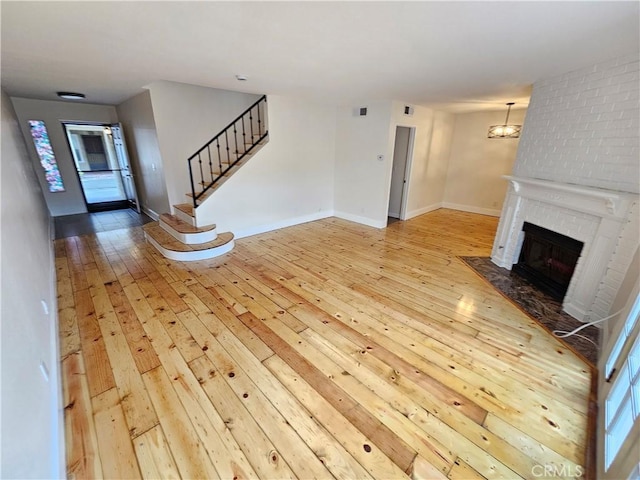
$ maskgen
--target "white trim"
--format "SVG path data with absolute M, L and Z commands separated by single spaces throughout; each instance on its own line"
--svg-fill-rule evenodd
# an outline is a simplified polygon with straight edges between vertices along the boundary
M 195 233 L 182 233 L 177 231 L 167 223 L 165 223 L 161 217 L 159 221 L 159 226 L 176 239 L 181 242 L 188 245 L 195 244 L 205 243 L 213 241 L 217 238 L 217 232 L 216 228 L 206 231 Z
M 52 438 L 58 438 L 52 446 L 52 471 L 60 478 L 66 477 L 66 454 L 64 412 L 64 400 L 61 373 L 58 305 L 57 300 L 57 273 L 55 259 L 55 250 L 54 246 L 55 232 L 54 218 L 49 214 L 49 257 L 50 297 L 48 303 L 49 316 L 51 320 L 50 334 L 53 340 L 52 351 L 52 357 L 47 362 L 50 373 L 50 388 L 56 392 L 51 396 L 54 400 L 51 405 L 53 424 Z
M 469 205 L 465 205 L 446 202 L 442 202 L 442 208 L 452 209 L 460 211 L 485 215 L 497 217 L 500 217 L 501 211 L 496 209 L 491 209 Z
M 228 242 L 217 247 L 203 250 L 179 251 L 169 250 L 163 247 L 152 237 L 145 232 L 145 238 L 150 243 L 164 256 L 172 260 L 181 261 L 196 261 L 214 258 L 229 252 L 234 248 L 234 239 L 232 239 Z
M 297 225 L 334 216 L 334 212 L 331 210 L 325 210 L 316 213 L 287 219 L 276 222 L 255 227 L 251 227 L 239 230 L 234 229 L 235 238 L 239 239 L 279 229 Z
M 515 192 L 520 196 L 558 205 L 574 210 L 604 218 L 617 220 L 621 222 L 625 221 L 631 202 L 638 197 L 634 194 L 561 183 L 550 181 L 511 176 L 502 176 L 512 184 Z
M 437 210 L 442 208 L 442 203 L 441 202 L 430 205 L 407 212 L 405 216 L 405 221 L 410 219 L 429 212 Z
M 155 221 L 159 221 L 159 219 L 160 215 L 156 212 L 145 206 L 142 206 L 141 208 L 143 212 Z
M 366 217 L 359 216 L 344 212 L 335 211 L 334 214 L 335 217 L 354 222 L 362 224 L 376 228 L 385 228 L 387 225 L 387 218 L 383 221 L 376 220 Z
M 409 195 L 410 181 L 412 170 L 415 146 L 415 139 L 417 130 L 416 126 L 409 127 L 409 142 L 407 150 L 407 155 L 403 183 L 400 211 L 400 220 L 407 220 L 406 213 Z M 398 127 L 396 126 L 396 132 Z

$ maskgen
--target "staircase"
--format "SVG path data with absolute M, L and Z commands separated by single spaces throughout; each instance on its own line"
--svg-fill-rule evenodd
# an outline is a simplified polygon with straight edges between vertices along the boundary
M 190 157 L 188 163 L 191 191 L 187 193 L 188 203 L 173 205 L 173 214 L 163 213 L 157 222 L 149 223 L 143 227 L 146 239 L 163 255 L 169 259 L 183 261 L 193 261 L 213 258 L 228 252 L 234 248 L 234 235 L 229 232 L 218 234 L 215 225 L 199 225 L 197 218 L 197 208 L 201 205 L 227 180 L 268 142 L 267 115 L 267 98 L 263 96 Z

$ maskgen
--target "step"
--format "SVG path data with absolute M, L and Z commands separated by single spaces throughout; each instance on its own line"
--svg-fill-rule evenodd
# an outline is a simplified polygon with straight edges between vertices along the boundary
M 174 215 L 165 213 L 160 216 L 159 223 L 162 228 L 176 239 L 186 244 L 196 244 L 214 241 L 217 237 L 216 226 L 212 225 L 201 227 L 196 227 L 182 220 Z
M 174 215 L 183 221 L 192 225 L 192 226 L 196 226 L 196 223 L 194 207 L 192 203 L 178 204 L 173 205 Z
M 214 241 L 196 244 L 185 244 L 177 240 L 160 226 L 158 222 L 153 222 L 145 225 L 143 228 L 147 241 L 153 245 L 163 256 L 170 259 L 180 261 L 195 261 L 213 258 L 224 254 L 232 250 L 234 246 L 234 237 L 231 232 L 220 233 Z

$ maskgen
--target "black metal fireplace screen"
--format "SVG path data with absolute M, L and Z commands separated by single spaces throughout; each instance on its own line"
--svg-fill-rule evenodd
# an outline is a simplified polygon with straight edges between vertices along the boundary
M 565 296 L 582 250 L 584 243 L 536 225 L 524 222 L 523 231 L 525 236 L 518 262 L 512 267 L 512 272 L 521 275 L 557 300 L 562 301 Z

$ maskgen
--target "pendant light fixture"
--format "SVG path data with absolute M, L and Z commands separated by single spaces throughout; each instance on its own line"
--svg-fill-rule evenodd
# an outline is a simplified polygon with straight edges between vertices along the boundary
M 490 126 L 488 133 L 488 138 L 519 138 L 522 125 L 509 124 L 508 120 L 511 108 L 514 104 L 514 102 L 507 103 L 508 109 L 505 121 L 503 125 L 496 125 Z

